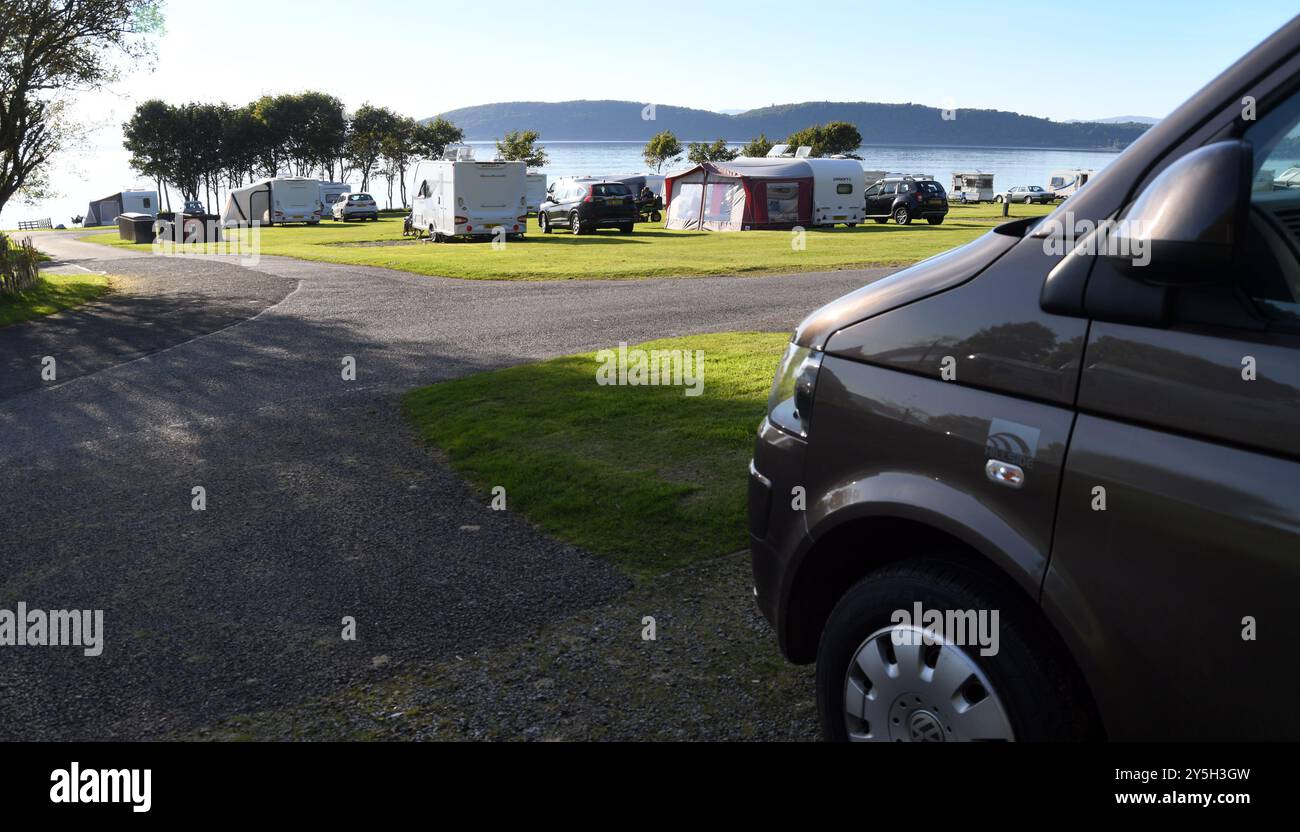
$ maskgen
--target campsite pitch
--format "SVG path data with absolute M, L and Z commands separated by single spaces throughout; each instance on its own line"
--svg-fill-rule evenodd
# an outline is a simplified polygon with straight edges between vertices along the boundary
M 810 230 L 800 242 L 791 231 L 691 232 L 665 230 L 662 223 L 637 224 L 635 233 L 627 236 L 612 230 L 577 237 L 561 229 L 543 236 L 531 222 L 526 241 L 509 241 L 499 249 L 486 242 L 429 243 L 402 237 L 402 219 L 383 217 L 377 222 L 339 223 L 326 221 L 316 226 L 298 225 L 260 229 L 260 253 L 317 261 L 386 268 L 427 275 L 469 279 L 510 280 L 629 279 L 796 272 L 910 264 L 967 242 L 1005 221 L 998 205 L 953 206 L 943 226 L 914 223 L 908 226 L 869 222 L 861 227 Z M 1046 215 L 1052 206 L 1011 206 L 1011 218 Z M 132 244 L 105 233 L 84 238 L 107 245 L 148 249 L 146 245 Z

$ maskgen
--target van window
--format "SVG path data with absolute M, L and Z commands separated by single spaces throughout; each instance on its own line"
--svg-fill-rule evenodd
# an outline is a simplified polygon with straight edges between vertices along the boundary
M 1288 329 L 1300 329 L 1300 175 L 1300 113 L 1300 95 L 1299 91 L 1253 124 L 1242 137 L 1253 146 L 1254 154 L 1249 221 L 1246 233 L 1244 274 L 1241 285 L 1264 315 Z

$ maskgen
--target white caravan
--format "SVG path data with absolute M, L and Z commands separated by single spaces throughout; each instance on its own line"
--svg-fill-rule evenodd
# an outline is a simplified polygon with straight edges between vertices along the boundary
M 125 190 L 91 202 L 83 219 L 83 228 L 113 224 L 119 215 L 125 213 L 136 213 L 156 216 L 159 208 L 158 192 L 151 190 Z
M 319 186 L 322 218 L 332 218 L 332 206 L 342 197 L 351 193 L 351 186 L 346 183 L 320 181 Z
M 248 225 L 255 223 L 271 226 L 280 223 L 303 222 L 313 226 L 321 220 L 321 192 L 319 180 L 301 177 L 282 177 L 263 181 L 230 192 L 221 219 L 223 226 Z
M 469 148 L 452 148 L 443 160 L 424 162 L 417 166 L 415 194 L 409 220 L 409 230 L 418 236 L 426 234 L 437 243 L 452 237 L 466 236 L 486 239 L 494 236 L 502 228 L 507 235 L 520 235 L 526 231 L 527 211 L 527 169 L 523 161 L 475 161 Z
M 812 226 L 831 226 L 840 223 L 853 227 L 865 220 L 865 172 L 860 162 L 852 159 L 820 158 L 803 158 L 804 162 L 810 166 L 813 174 L 813 201 Z
M 526 174 L 526 213 L 534 214 L 538 211 L 540 204 L 545 198 L 548 192 L 547 178 L 546 174 L 530 172 Z
M 1051 172 L 1046 189 L 1058 198 L 1065 198 L 1076 192 L 1084 186 L 1096 171 L 1091 169 L 1062 169 Z
M 948 196 L 950 202 L 963 203 L 992 202 L 995 198 L 993 174 L 980 172 L 952 173 L 952 181 Z

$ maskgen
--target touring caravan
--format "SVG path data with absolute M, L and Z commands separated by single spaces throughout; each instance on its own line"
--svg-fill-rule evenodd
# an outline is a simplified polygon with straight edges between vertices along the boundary
M 221 221 L 224 226 L 249 225 L 254 223 L 271 226 L 280 223 L 302 222 L 313 226 L 321 220 L 321 190 L 319 180 L 301 177 L 282 177 L 260 181 L 247 187 L 231 191 L 222 214 Z
M 159 206 L 158 192 L 151 190 L 125 190 L 91 202 L 83 219 L 83 227 L 94 227 L 114 224 L 119 214 L 128 213 L 144 214 L 156 216 Z
M 865 172 L 858 160 L 827 158 L 807 158 L 802 160 L 811 167 L 813 175 L 813 226 L 831 226 L 841 223 L 852 227 L 864 221 Z
M 322 218 L 332 218 L 332 206 L 342 197 L 351 193 L 351 186 L 345 183 L 321 181 L 319 185 L 320 191 L 321 213 Z
M 531 214 L 535 214 L 548 192 L 547 175 L 540 173 L 526 173 L 526 211 Z
M 1062 169 L 1051 172 L 1046 189 L 1058 198 L 1064 198 L 1070 196 L 1084 186 L 1095 172 L 1091 169 Z
M 992 202 L 995 196 L 993 174 L 980 172 L 968 172 L 964 173 L 953 173 L 951 186 L 948 197 L 951 202 L 966 203 Z
M 526 231 L 527 211 L 527 169 L 523 161 L 475 161 L 469 148 L 452 148 L 444 159 L 420 164 L 417 168 L 417 183 L 407 230 L 420 236 L 426 234 L 435 241 L 464 236 L 487 239 L 503 228 L 508 235 L 520 235 Z

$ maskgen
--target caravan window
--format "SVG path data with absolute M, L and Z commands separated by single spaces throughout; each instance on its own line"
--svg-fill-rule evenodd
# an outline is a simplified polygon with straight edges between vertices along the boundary
M 1050 187 L 1055 188 L 1062 187 L 1065 183 L 1064 177 L 1058 176 L 1053 176 L 1050 180 Z
M 421 182 L 421 184 L 417 196 L 419 198 L 426 198 L 430 196 L 430 190 L 427 179 Z
M 151 206 L 151 201 L 149 197 L 144 197 L 142 201 L 143 207 L 148 210 Z
M 841 183 L 836 186 L 836 190 L 837 194 L 845 195 L 849 195 L 853 193 L 853 187 L 851 183 Z

